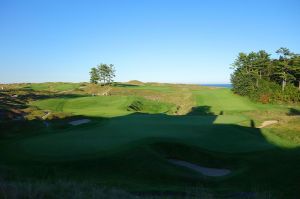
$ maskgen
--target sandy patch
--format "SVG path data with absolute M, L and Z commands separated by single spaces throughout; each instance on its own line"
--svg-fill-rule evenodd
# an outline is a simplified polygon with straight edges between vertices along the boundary
M 46 118 L 52 113 L 50 112 L 46 112 L 45 115 L 42 116 L 42 119 L 44 120 L 48 119 Z
M 227 175 L 231 173 L 231 171 L 227 169 L 223 169 L 211 168 L 201 166 L 188 162 L 180 160 L 173 159 L 169 159 L 168 161 L 173 164 L 184 167 L 188 168 L 202 174 L 203 175 L 213 177 L 218 177 Z
M 92 120 L 86 119 L 79 119 L 81 120 L 77 120 L 69 122 L 69 124 L 73 125 L 74 126 L 80 125 L 83 124 L 88 123 Z
M 278 123 L 278 121 L 276 120 L 267 120 L 269 121 L 265 121 L 257 128 L 263 128 L 270 125 Z

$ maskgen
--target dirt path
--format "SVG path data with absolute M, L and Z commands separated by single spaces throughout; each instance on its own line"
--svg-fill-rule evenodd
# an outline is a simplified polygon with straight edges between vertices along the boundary
M 73 89 L 69 90 L 59 91 L 58 94 L 61 94 L 71 92 L 75 90 L 76 89 Z
M 214 177 L 218 177 L 227 175 L 231 173 L 231 171 L 227 169 L 222 169 L 212 168 L 204 167 L 188 162 L 180 160 L 173 159 L 169 159 L 168 161 L 173 164 L 184 167 L 188 168 L 202 174 L 206 176 Z
M 276 120 L 267 120 L 269 121 L 265 121 L 257 128 L 263 128 L 270 125 L 278 123 L 278 121 Z

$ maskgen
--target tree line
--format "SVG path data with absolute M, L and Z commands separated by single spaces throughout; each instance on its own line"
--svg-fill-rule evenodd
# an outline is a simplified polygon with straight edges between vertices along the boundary
M 239 53 L 239 54 L 232 65 L 234 71 L 231 75 L 231 80 L 234 92 L 241 95 L 250 97 L 251 98 L 265 103 L 282 101 L 289 102 L 300 102 L 300 55 L 292 52 L 286 48 L 281 48 L 276 51 L 277 57 L 275 58 L 271 58 L 271 54 L 267 53 L 264 49 L 257 52 L 243 53 Z
M 113 82 L 113 78 L 115 77 L 115 69 L 113 64 L 100 64 L 95 67 L 91 68 L 90 73 L 90 83 L 96 84 L 100 83 L 101 85 L 110 84 Z

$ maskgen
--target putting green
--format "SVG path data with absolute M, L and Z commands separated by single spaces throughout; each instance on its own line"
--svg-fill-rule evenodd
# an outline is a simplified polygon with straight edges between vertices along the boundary
M 97 125 L 87 125 L 84 127 L 75 127 L 55 133 L 45 134 L 21 140 L 15 143 L 20 151 L 16 152 L 19 158 L 23 153 L 26 158 L 30 157 L 37 160 L 61 160 L 80 159 L 89 157 L 100 156 L 110 151 L 113 152 L 144 140 L 153 138 L 162 139 L 168 139 L 203 148 L 213 151 L 233 153 L 238 153 L 262 150 L 271 149 L 272 145 L 265 141 L 259 130 L 240 126 L 232 124 L 225 124 L 224 121 L 230 122 L 240 122 L 241 118 L 234 116 L 220 116 L 217 118 L 214 116 L 169 116 L 161 114 L 150 115 L 138 114 L 134 114 L 110 119 Z

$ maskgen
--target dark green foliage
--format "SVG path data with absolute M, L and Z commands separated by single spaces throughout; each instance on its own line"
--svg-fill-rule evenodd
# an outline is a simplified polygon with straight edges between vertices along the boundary
M 113 81 L 114 76 L 115 78 L 115 72 L 114 65 L 112 64 L 100 64 L 95 67 L 91 68 L 90 75 L 90 82 L 96 84 L 99 82 L 105 84 L 111 84 Z
M 243 74 L 238 72 L 236 73 L 231 75 L 231 80 L 233 87 L 234 88 L 232 88 L 234 92 L 239 94 L 243 96 L 248 96 L 255 91 L 255 87 L 253 83 L 254 81 L 252 76 L 248 74 Z
M 300 101 L 300 56 L 291 52 L 286 48 L 281 48 L 275 52 L 280 55 L 278 59 L 271 59 L 269 54 L 262 50 L 258 52 L 251 52 L 248 54 L 244 53 L 240 53 L 233 64 L 234 73 L 231 76 L 231 81 L 233 85 L 233 91 L 238 94 L 243 96 L 247 96 L 254 100 L 265 103 L 274 102 L 289 102 L 296 103 Z
M 96 84 L 97 84 L 100 78 L 98 73 L 97 68 L 93 67 L 92 69 L 91 67 L 90 76 L 90 82 Z

